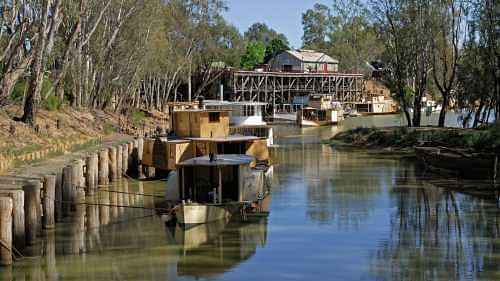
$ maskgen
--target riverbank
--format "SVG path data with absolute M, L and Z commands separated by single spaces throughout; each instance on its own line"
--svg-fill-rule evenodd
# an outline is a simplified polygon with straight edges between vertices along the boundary
M 489 152 L 494 151 L 500 147 L 500 126 L 496 125 L 490 127 L 479 129 L 470 129 L 448 128 L 426 127 L 413 128 L 401 127 L 375 128 L 364 128 L 360 127 L 338 133 L 327 142 L 333 146 L 342 147 L 351 147 L 392 152 L 399 152 L 414 153 L 414 148 L 419 145 L 440 146 L 445 146 L 449 148 L 462 149 L 478 152 Z
M 0 173 L 4 173 L 13 168 L 29 165 L 66 154 L 96 148 L 103 144 L 125 140 L 127 136 L 142 136 L 159 128 L 167 129 L 167 115 L 159 112 L 135 111 L 128 115 L 123 115 L 108 111 L 95 110 L 89 111 L 81 111 L 68 107 L 63 107 L 59 110 L 51 111 L 44 109 L 39 109 L 38 113 L 37 126 L 32 128 L 21 122 L 14 121 L 15 117 L 21 115 L 22 107 L 14 105 L 1 109 L 0 114 Z

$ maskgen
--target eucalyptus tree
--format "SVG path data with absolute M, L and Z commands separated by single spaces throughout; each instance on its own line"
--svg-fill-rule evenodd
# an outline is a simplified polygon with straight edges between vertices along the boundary
M 252 24 L 244 34 L 244 39 L 249 42 L 261 42 L 267 47 L 274 39 L 278 39 L 282 41 L 285 45 L 289 46 L 289 42 L 284 34 L 278 32 L 272 28 L 271 28 L 264 23 L 257 22 L 257 23 Z
M 302 35 L 303 47 L 308 48 L 315 49 L 325 51 L 329 45 L 327 41 L 332 27 L 332 20 L 331 9 L 327 6 L 322 4 L 316 3 L 313 8 L 308 10 L 302 14 L 303 36 Z
M 396 93 L 396 97 L 403 111 L 407 121 L 408 126 L 412 127 L 412 119 L 410 115 L 409 108 L 413 92 L 411 89 L 411 80 L 412 76 L 411 69 L 411 64 L 413 57 L 411 50 L 411 39 L 414 35 L 408 18 L 406 12 L 407 5 L 406 1 L 392 0 L 371 0 L 371 6 L 373 15 L 378 22 L 379 30 L 385 49 L 382 56 L 385 64 L 384 80 L 391 90 Z
M 493 83 L 492 84 L 490 90 L 492 94 L 489 110 L 495 109 L 496 115 L 496 121 L 500 120 L 500 31 L 498 27 L 500 26 L 500 4 L 498 1 L 486 0 L 482 1 L 476 0 L 474 2 L 474 8 L 475 20 L 478 25 L 479 41 L 484 48 L 483 50 L 485 59 L 484 64 Z
M 0 47 L 2 51 L 0 55 L 0 107 L 9 102 L 9 98 L 15 85 L 19 79 L 23 77 L 32 61 L 33 57 L 33 51 L 32 44 L 37 41 L 38 36 L 36 27 L 40 20 L 40 14 L 37 10 L 40 6 L 37 0 L 26 0 L 24 1 L 4 1 L 1 3 L 0 42 Z
M 431 17 L 434 22 L 431 32 L 433 41 L 432 44 L 432 72 L 434 82 L 442 97 L 442 108 L 439 117 L 438 126 L 444 127 L 446 115 L 453 93 L 456 89 L 457 83 L 457 71 L 461 53 L 461 44 L 465 39 L 466 32 L 464 32 L 465 24 L 464 20 L 466 16 L 466 0 L 432 0 L 431 3 L 433 11 L 433 16 Z

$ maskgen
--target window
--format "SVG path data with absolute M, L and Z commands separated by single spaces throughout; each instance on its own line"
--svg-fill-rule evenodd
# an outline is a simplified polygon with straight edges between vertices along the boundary
M 209 122 L 212 123 L 216 123 L 220 122 L 220 112 L 209 112 Z

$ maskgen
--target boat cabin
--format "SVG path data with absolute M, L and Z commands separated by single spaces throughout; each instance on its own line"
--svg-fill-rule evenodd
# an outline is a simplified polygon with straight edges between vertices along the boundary
M 245 154 L 253 157 L 257 160 L 251 165 L 256 165 L 259 163 L 268 163 L 270 157 L 266 139 L 252 136 L 231 136 L 224 138 L 190 138 L 168 139 L 164 138 L 152 139 L 146 139 L 144 143 L 143 165 L 154 167 L 164 170 L 175 170 L 178 164 L 192 158 L 196 157 L 205 156 L 211 153 L 218 154 Z
M 178 137 L 191 137 L 214 138 L 218 138 L 227 137 L 229 134 L 229 115 L 230 111 L 226 110 L 216 110 L 193 109 L 191 110 L 181 110 L 173 112 L 171 121 L 172 125 L 171 127 L 174 133 Z
M 267 103 L 259 102 L 235 102 L 211 100 L 208 100 L 204 102 L 205 109 L 218 110 L 230 110 L 230 134 L 232 135 L 255 136 L 267 139 L 268 146 L 273 145 L 273 128 L 267 125 L 263 117 Z
M 260 170 L 251 169 L 250 164 L 256 159 L 247 155 L 226 154 L 214 156 L 211 160 L 210 156 L 206 156 L 190 159 L 178 164 L 178 199 L 181 200 L 203 204 L 221 204 L 231 202 L 252 202 L 258 200 L 259 194 L 264 194 L 264 172 Z
M 204 102 L 205 108 L 209 110 L 226 110 L 230 111 L 230 126 L 259 126 L 266 125 L 266 123 L 263 119 L 263 114 L 265 110 L 267 103 L 259 102 L 234 102 L 224 101 L 208 100 Z
M 323 110 L 311 107 L 307 107 L 300 109 L 297 113 L 297 122 L 299 126 L 321 126 L 337 124 L 340 120 L 339 115 L 337 110 L 329 109 Z

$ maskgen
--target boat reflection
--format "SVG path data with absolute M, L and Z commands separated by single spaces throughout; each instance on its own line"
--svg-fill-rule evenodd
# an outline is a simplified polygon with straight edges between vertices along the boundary
M 265 246 L 267 239 L 267 218 L 252 218 L 252 222 L 241 222 L 231 221 L 228 225 L 222 221 L 192 227 L 187 229 L 177 226 L 169 231 L 171 236 L 169 240 L 174 241 L 179 245 L 180 252 L 177 267 L 177 272 L 178 276 L 188 276 L 198 278 L 212 278 L 229 271 L 242 262 L 249 259 L 256 253 L 257 249 Z

